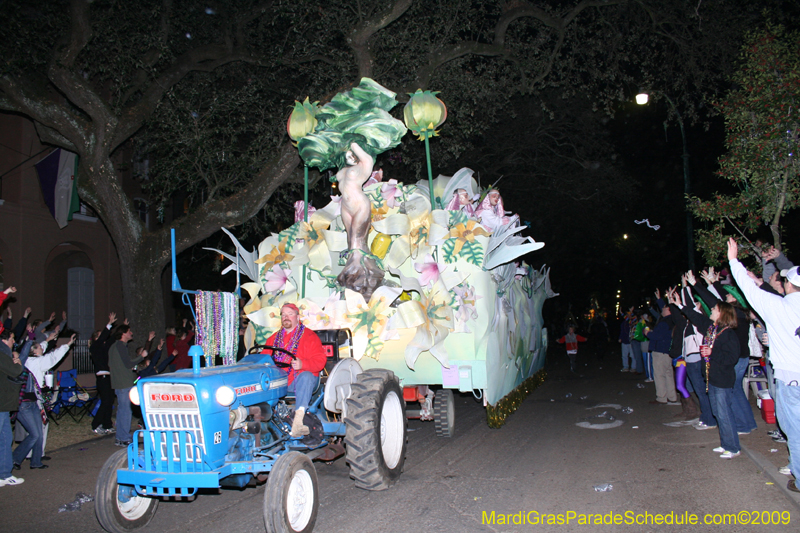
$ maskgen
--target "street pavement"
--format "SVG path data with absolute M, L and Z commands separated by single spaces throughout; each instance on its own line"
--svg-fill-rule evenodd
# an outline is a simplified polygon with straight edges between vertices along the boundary
M 554 351 L 548 364 L 548 378 L 499 429 L 488 429 L 483 406 L 469 394 L 456 395 L 456 429 L 452 439 L 436 438 L 431 422 L 410 421 L 405 469 L 398 483 L 386 491 L 370 492 L 354 488 L 343 457 L 330 464 L 315 463 L 319 477 L 320 505 L 315 531 L 322 533 L 431 531 L 443 532 L 616 531 L 735 531 L 800 531 L 800 495 L 785 490 L 788 477 L 778 474 L 776 467 L 786 463 L 786 445 L 773 443 L 765 433 L 769 428 L 756 413 L 759 429 L 741 439 L 747 451 L 733 460 L 722 460 L 711 450 L 720 444 L 717 431 L 663 425 L 677 421 L 678 407 L 648 404 L 654 397 L 654 386 L 620 370 L 616 354 L 601 362 L 580 360 L 580 375 L 568 372 L 562 351 Z M 117 450 L 109 436 L 51 452 L 50 469 L 34 471 L 22 466 L 23 486 L 0 487 L 0 514 L 4 533 L 40 531 L 79 532 L 100 531 L 91 501 L 77 511 L 58 513 L 59 507 L 74 500 L 78 491 L 94 495 L 97 476 L 105 460 Z M 141 532 L 250 533 L 264 530 L 262 513 L 264 486 L 203 493 L 190 502 L 162 502 L 152 523 Z M 595 515 L 624 521 L 616 525 L 579 525 L 579 515 Z M 652 522 L 661 514 L 679 521 L 696 514 L 698 525 L 660 525 Z M 534 523 L 544 514 L 561 515 L 562 524 L 548 526 Z M 703 525 L 706 516 L 725 525 Z M 611 489 L 600 493 L 593 487 L 611 484 Z M 741 524 L 741 520 L 768 524 Z

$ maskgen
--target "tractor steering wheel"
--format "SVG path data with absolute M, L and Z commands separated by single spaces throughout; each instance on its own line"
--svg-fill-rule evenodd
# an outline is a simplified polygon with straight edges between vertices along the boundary
M 263 352 L 263 350 L 271 350 L 281 352 L 289 356 L 293 360 L 297 359 L 295 355 L 283 348 L 275 346 L 267 345 L 255 345 L 251 347 L 248 353 L 250 354 Z M 290 367 L 292 364 L 274 360 L 274 357 L 273 362 L 277 367 L 285 369 Z

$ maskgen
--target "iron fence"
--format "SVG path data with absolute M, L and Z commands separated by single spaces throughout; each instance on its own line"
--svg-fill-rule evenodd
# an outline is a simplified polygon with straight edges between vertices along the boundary
M 73 352 L 72 357 L 73 368 L 77 369 L 77 374 L 90 374 L 94 373 L 94 368 L 90 356 L 88 339 L 78 339 L 75 343 L 72 349 Z

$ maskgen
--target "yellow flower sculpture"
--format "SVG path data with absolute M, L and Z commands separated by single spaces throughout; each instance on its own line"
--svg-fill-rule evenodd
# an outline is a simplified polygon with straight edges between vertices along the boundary
M 406 347 L 405 352 L 406 365 L 412 370 L 421 352 L 428 351 L 445 367 L 449 369 L 449 361 L 447 352 L 444 346 L 444 341 L 454 328 L 454 319 L 453 310 L 449 303 L 452 299 L 450 293 L 441 280 L 437 281 L 429 292 L 425 292 L 417 279 L 404 276 L 398 271 L 394 269 L 389 270 L 399 277 L 403 290 L 416 292 L 421 296 L 419 300 L 406 301 L 398 306 L 395 314 L 387 325 L 391 329 L 400 329 L 415 328 L 415 335 Z
M 371 203 L 371 213 L 372 219 L 371 217 L 372 222 L 381 220 L 385 218 L 389 212 L 389 208 L 388 204 L 384 204 L 379 207 L 376 207 L 375 203 Z
M 271 269 L 274 265 L 284 263 L 282 262 L 290 263 L 294 257 L 294 256 L 286 252 L 286 241 L 281 241 L 277 246 L 273 247 L 269 253 L 256 260 L 255 263 L 264 265 L 261 270 L 264 271 Z
M 330 255 L 330 250 L 325 239 L 325 230 L 330 226 L 329 222 L 315 218 L 308 222 L 301 222 L 301 230 L 297 237 L 304 240 L 304 246 L 296 252 L 295 263 L 306 264 L 313 270 L 320 272 L 330 270 L 332 265 Z
M 389 306 L 399 296 L 402 290 L 398 288 L 380 286 L 372 295 L 368 304 L 361 294 L 345 288 L 345 298 L 348 312 L 346 316 L 351 321 L 349 326 L 353 334 L 353 343 L 355 359 L 359 359 L 363 356 L 378 359 L 390 332 L 385 329 L 390 316 L 395 310 Z
M 486 236 L 490 236 L 490 233 L 488 232 L 474 220 L 469 220 L 465 223 L 460 223 L 450 229 L 450 237 L 456 239 L 453 254 L 458 255 L 462 248 L 467 243 L 474 243 L 476 235 Z

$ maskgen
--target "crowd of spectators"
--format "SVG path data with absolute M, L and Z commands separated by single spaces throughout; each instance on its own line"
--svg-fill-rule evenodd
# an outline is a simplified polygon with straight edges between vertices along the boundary
M 46 374 L 59 365 L 75 343 L 76 334 L 64 335 L 67 319 L 66 311 L 62 313 L 62 323 L 53 326 L 56 314 L 52 313 L 48 320 L 38 319 L 29 321 L 32 309 L 27 308 L 15 326 L 11 309 L 6 310 L 7 317 L 0 326 L 0 427 L 0 486 L 11 486 L 23 483 L 23 478 L 12 475 L 14 470 L 20 470 L 25 460 L 30 459 L 29 469 L 43 469 L 49 467 L 45 461 L 50 459 L 45 453 L 48 425 L 48 412 L 53 396 L 49 395 Z M 116 326 L 116 313 L 110 313 L 107 325 L 92 335 L 89 344 L 89 351 L 95 372 L 98 403 L 92 422 L 92 431 L 99 435 L 116 433 L 115 445 L 126 446 L 132 442 L 132 409 L 129 394 L 137 379 L 192 366 L 187 351 L 194 335 L 192 324 L 185 320 L 177 331 L 168 329 L 165 338 L 161 338 L 155 349 L 151 350 L 156 334 L 150 331 L 146 343 L 131 354 L 127 347 L 135 337 L 127 320 Z M 0 308 L 10 294 L 16 293 L 15 287 L 9 287 L 0 294 Z M 115 399 L 117 403 L 116 426 L 112 417 Z M 56 345 L 60 334 L 65 342 Z M 13 447 L 15 439 L 20 443 Z
M 25 458 L 30 459 L 30 469 L 43 469 L 49 466 L 44 462 L 50 459 L 45 453 L 48 425 L 46 409 L 48 400 L 42 392 L 46 387 L 45 374 L 58 365 L 68 353 L 76 338 L 75 333 L 69 336 L 67 342 L 57 345 L 57 339 L 66 326 L 67 317 L 66 312 L 62 312 L 62 322 L 54 327 L 55 311 L 51 314 L 48 320 L 38 319 L 29 322 L 31 308 L 27 308 L 15 327 L 11 310 L 6 309 L 7 317 L 0 326 L 0 380 L 0 486 L 18 485 L 24 482 L 23 478 L 12 475 L 13 470 L 20 470 Z M 16 293 L 16 288 L 12 286 L 0 293 L 0 307 L 11 294 Z M 19 444 L 12 452 L 14 433 L 19 434 Z M 15 422 L 15 431 L 12 433 L 12 415 Z
M 728 269 L 720 273 L 709 267 L 698 276 L 690 271 L 681 276 L 681 282 L 661 293 L 655 292 L 657 307 L 637 309 L 631 306 L 622 317 L 619 340 L 622 350 L 622 370 L 654 382 L 656 396 L 652 404 L 683 405 L 682 413 L 699 430 L 717 429 L 721 444 L 713 450 L 724 459 L 736 458 L 741 452 L 739 436 L 754 431 L 757 425 L 744 388 L 745 377 L 751 366 L 763 367 L 770 396 L 774 401 L 778 428 L 770 433 L 776 442 L 786 442 L 789 449 L 789 464 L 778 471 L 791 477 L 787 486 L 789 490 L 799 492 L 794 479 L 800 472 L 800 271 L 776 249 L 768 247 L 761 251 L 762 275 L 758 276 L 747 270 L 739 260 L 737 243 L 731 238 L 728 243 Z

